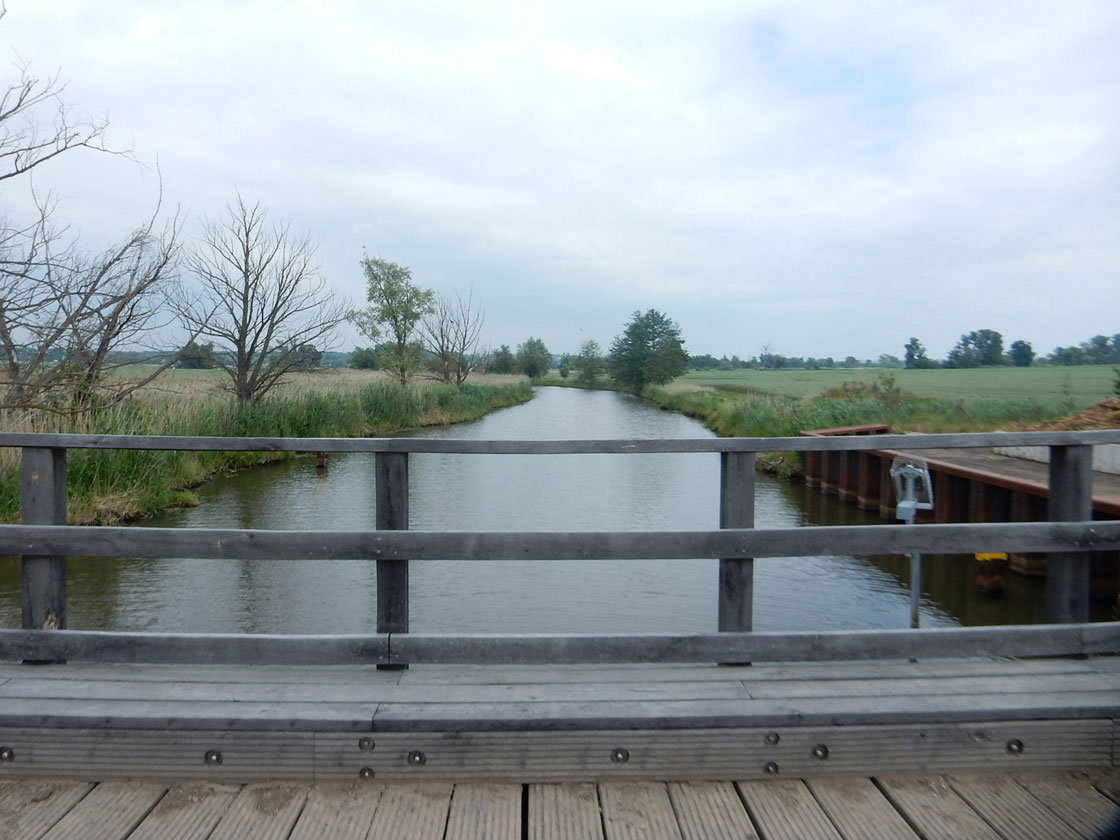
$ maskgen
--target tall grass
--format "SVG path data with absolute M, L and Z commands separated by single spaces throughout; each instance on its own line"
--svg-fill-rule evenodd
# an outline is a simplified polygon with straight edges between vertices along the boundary
M 889 424 L 894 431 L 952 432 L 985 431 L 1048 420 L 1067 413 L 1059 401 L 1017 400 L 961 400 L 917 395 L 899 388 L 894 380 L 884 377 L 875 383 L 844 383 L 812 396 L 797 398 L 788 395 L 762 392 L 736 385 L 703 391 L 654 388 L 647 388 L 645 396 L 666 407 L 699 419 L 720 436 L 765 437 L 792 437 L 804 430 L 872 424 Z M 780 472 L 796 472 L 800 466 L 800 458 L 791 452 L 772 458 L 770 466 Z
M 346 377 L 328 378 L 277 391 L 257 405 L 240 405 L 221 391 L 202 387 L 203 377 L 182 388 L 182 378 L 131 401 L 72 422 L 7 418 L 6 430 L 73 432 L 93 434 L 246 437 L 338 437 L 383 436 L 411 428 L 464 421 L 531 398 L 531 386 L 523 381 L 447 386 L 429 385 L 405 388 L 388 380 L 360 381 Z M 69 518 L 72 522 L 101 523 L 136 518 L 166 507 L 197 503 L 190 489 L 218 473 L 289 457 L 291 453 L 217 452 L 177 452 L 134 450 L 74 450 L 68 453 Z M 19 449 L 6 449 L 0 459 L 0 521 L 14 521 L 19 518 L 20 498 Z

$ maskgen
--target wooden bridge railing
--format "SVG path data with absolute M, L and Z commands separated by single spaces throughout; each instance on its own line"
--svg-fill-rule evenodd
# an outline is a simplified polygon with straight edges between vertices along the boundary
M 1120 651 L 1120 623 L 1089 624 L 1089 551 L 1120 551 L 1120 523 L 1091 521 L 1092 445 L 1120 442 L 1120 431 L 1070 432 L 654 440 L 513 441 L 166 437 L 0 434 L 0 446 L 22 447 L 22 525 L 0 525 L 0 553 L 22 555 L 22 629 L 0 630 L 0 659 L 198 662 L 361 663 L 397 668 L 409 663 L 544 662 L 725 662 L 932 657 L 995 654 L 1010 656 L 1083 654 Z M 657 532 L 408 532 L 408 454 L 413 452 L 470 454 L 719 453 L 721 465 L 720 530 Z M 374 453 L 376 460 L 376 531 L 283 531 L 66 526 L 66 457 L 72 448 Z M 377 562 L 377 633 L 357 636 L 283 636 L 66 631 L 66 557 L 179 557 L 282 561 L 297 559 L 369 559 Z M 487 559 L 562 560 L 720 558 L 717 633 L 680 635 L 425 635 L 408 633 L 408 570 L 410 561 Z M 985 447 L 996 445 L 1050 446 L 1050 522 L 903 526 L 899 525 L 754 529 L 754 469 L 756 452 L 809 452 Z M 966 553 L 996 550 L 1049 553 L 1046 626 L 786 633 L 752 633 L 753 559 L 830 554 Z

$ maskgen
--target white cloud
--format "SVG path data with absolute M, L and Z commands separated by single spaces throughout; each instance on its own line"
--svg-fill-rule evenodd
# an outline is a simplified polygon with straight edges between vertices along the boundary
M 417 279 L 442 288 L 474 286 L 483 295 L 496 345 L 540 334 L 557 349 L 579 341 L 571 322 L 604 324 L 653 305 L 696 330 L 688 343 L 695 351 L 751 356 L 767 340 L 789 354 L 877 357 L 918 334 L 932 353 L 946 352 L 962 331 L 992 326 L 1046 348 L 1117 330 L 1117 190 L 1120 185 L 1120 7 L 1108 1 L 904 4 L 881 2 L 519 3 L 199 2 L 183 8 L 139 3 L 10 0 L 0 37 L 42 69 L 60 68 L 80 109 L 109 112 L 115 134 L 147 161 L 159 160 L 167 199 L 195 214 L 217 214 L 236 188 L 320 238 L 326 273 L 352 295 L 362 287 L 355 268 L 362 246 L 413 267 Z M 134 224 L 153 203 L 153 176 L 85 156 L 53 172 L 77 226 L 103 233 Z

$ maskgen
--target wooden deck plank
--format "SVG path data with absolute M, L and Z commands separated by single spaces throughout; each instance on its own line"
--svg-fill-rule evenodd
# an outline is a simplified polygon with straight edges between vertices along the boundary
M 1001 840 L 1001 836 L 962 799 L 943 777 L 937 776 L 882 777 L 879 781 L 885 793 L 911 826 L 915 827 L 926 840 Z
M 364 840 L 369 830 L 375 810 L 382 794 L 383 786 L 363 784 L 328 784 L 311 787 L 302 811 L 288 840 L 320 840 L 327 837 L 333 840 Z
M 132 834 L 128 835 L 128 840 L 206 840 L 241 790 L 238 786 L 218 785 L 202 782 L 194 782 L 174 786 L 170 789 Z
M 518 784 L 456 784 L 453 791 L 447 827 L 444 840 L 520 840 L 522 823 L 522 786 Z
M 64 782 L 45 780 L 35 780 L 21 783 L 7 783 L 0 785 L 0 824 L 3 828 L 5 840 L 37 840 L 60 820 L 93 789 L 93 784 L 85 782 Z
M 681 840 L 681 833 L 665 783 L 652 782 L 607 782 L 599 784 L 599 794 L 606 840 Z
M 286 840 L 303 808 L 308 794 L 307 788 L 303 786 L 263 784 L 244 787 L 219 822 L 209 840 L 243 840 L 248 837 L 257 840 Z
M 395 784 L 386 786 L 379 801 L 367 836 L 369 840 L 398 840 L 406 837 L 412 840 L 442 840 L 447 823 L 452 792 L 451 784 Z
M 752 821 L 767 840 L 844 840 L 804 783 L 799 780 L 775 780 L 771 781 L 741 781 L 737 784 Z
M 915 840 L 919 837 L 873 783 L 870 779 L 862 777 L 841 777 L 807 780 L 808 787 L 835 826 L 846 840 Z
M 963 775 L 950 777 L 949 782 L 956 792 L 1001 835 L 1008 840 L 1018 840 L 1024 837 L 1038 837 L 1050 840 L 1083 840 L 1082 833 L 1062 820 L 1011 778 L 989 775 Z
M 1120 817 L 1120 806 L 1092 787 L 1090 774 L 1076 773 L 1019 776 L 1016 780 L 1039 801 L 1086 837 L 1092 837 Z
M 990 674 L 965 677 L 913 678 L 903 677 L 887 680 L 781 681 L 774 681 L 758 684 L 746 683 L 751 698 L 762 699 L 777 698 L 788 699 L 825 698 L 832 699 L 874 697 L 929 697 L 951 695 L 973 696 L 979 694 L 992 695 L 1052 690 L 1085 692 L 1120 691 L 1120 674 L 1061 674 L 1042 676 L 1031 674 L 1002 676 Z
M 123 840 L 134 830 L 149 813 L 167 790 L 163 785 L 133 782 L 108 782 L 100 784 L 72 808 L 43 836 L 42 840 Z
M 530 784 L 528 790 L 527 840 L 603 840 L 603 827 L 596 785 L 592 784 Z
M 677 818 L 683 840 L 760 840 L 751 822 L 733 784 L 729 782 L 673 782 L 668 784 L 668 790 Z

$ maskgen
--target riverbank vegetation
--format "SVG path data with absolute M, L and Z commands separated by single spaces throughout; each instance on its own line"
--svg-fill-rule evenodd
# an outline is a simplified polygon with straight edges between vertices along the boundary
M 4 431 L 66 432 L 95 434 L 311 437 L 384 436 L 412 428 L 465 421 L 532 398 L 531 386 L 521 377 L 480 376 L 460 386 L 429 384 L 405 388 L 377 372 L 339 371 L 299 374 L 256 404 L 231 399 L 218 371 L 170 370 L 131 399 L 102 411 L 86 413 L 71 419 L 28 414 L 20 421 L 10 417 Z M 197 503 L 191 489 L 218 473 L 290 457 L 291 453 L 181 452 L 94 450 L 71 450 L 68 459 L 69 519 L 78 523 L 102 523 L 139 518 L 165 507 Z M 20 493 L 19 449 L 0 450 L 0 521 L 11 522 L 19 519 Z

